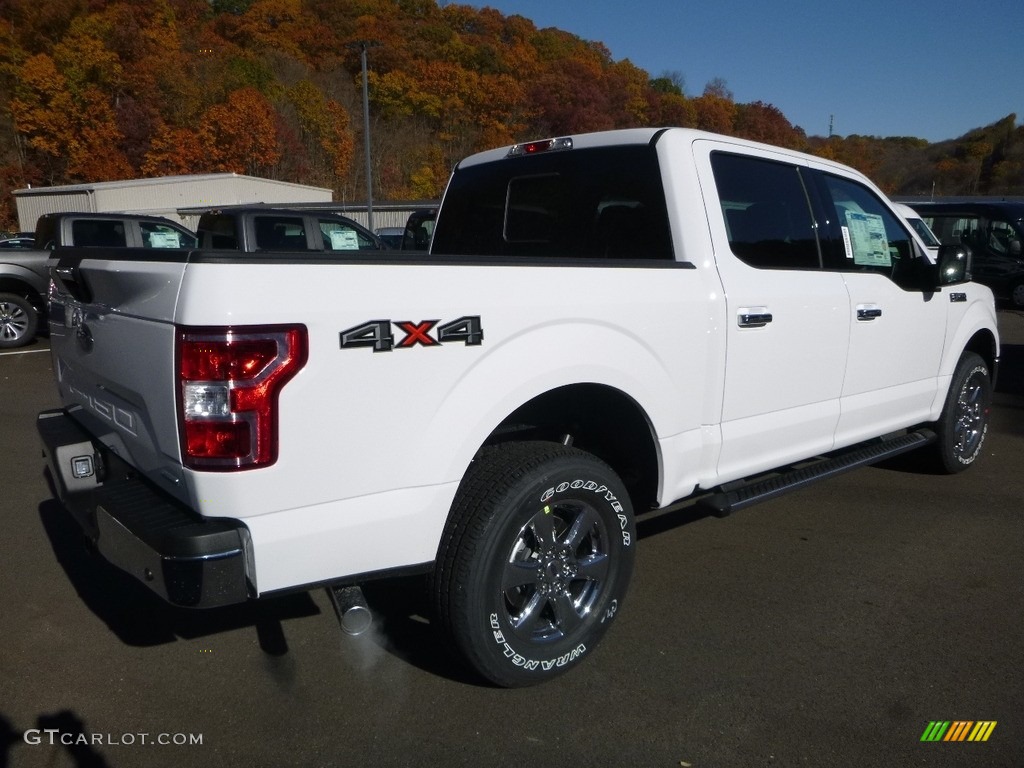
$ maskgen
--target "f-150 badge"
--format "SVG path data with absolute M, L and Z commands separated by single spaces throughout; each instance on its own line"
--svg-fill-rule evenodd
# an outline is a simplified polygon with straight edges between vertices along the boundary
M 344 349 L 364 347 L 371 347 L 374 352 L 387 352 L 396 349 L 410 349 L 418 346 L 433 347 L 448 343 L 460 342 L 467 346 L 476 346 L 482 344 L 483 334 L 480 316 L 464 316 L 439 325 L 440 320 L 412 321 L 372 320 L 340 332 L 340 348 Z M 396 342 L 392 327 L 405 335 Z

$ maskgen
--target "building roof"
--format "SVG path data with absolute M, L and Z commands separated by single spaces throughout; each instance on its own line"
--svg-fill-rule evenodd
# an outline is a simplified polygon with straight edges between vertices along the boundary
M 26 188 L 13 191 L 14 196 L 48 195 L 66 193 L 96 191 L 158 185 L 187 184 L 231 180 L 250 182 L 256 184 L 293 187 L 320 191 L 331 193 L 331 189 L 233 173 L 203 174 L 168 176 L 100 182 L 94 182 L 46 187 Z

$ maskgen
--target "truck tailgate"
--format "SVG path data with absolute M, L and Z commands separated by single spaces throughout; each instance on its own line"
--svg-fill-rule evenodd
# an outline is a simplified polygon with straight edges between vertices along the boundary
M 55 288 L 51 296 L 50 329 L 53 365 L 62 404 L 81 424 L 115 454 L 181 501 L 187 500 L 182 478 L 176 419 L 174 311 L 188 252 L 163 252 L 155 259 L 152 250 L 120 249 L 114 257 L 108 252 L 71 250 L 60 253 L 53 271 Z

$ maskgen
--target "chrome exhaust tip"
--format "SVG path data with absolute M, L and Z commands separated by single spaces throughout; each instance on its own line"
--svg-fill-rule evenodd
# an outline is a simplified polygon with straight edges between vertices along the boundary
M 328 592 L 335 609 L 342 630 L 349 636 L 359 636 L 368 631 L 372 625 L 373 617 L 360 586 L 333 586 L 328 588 Z

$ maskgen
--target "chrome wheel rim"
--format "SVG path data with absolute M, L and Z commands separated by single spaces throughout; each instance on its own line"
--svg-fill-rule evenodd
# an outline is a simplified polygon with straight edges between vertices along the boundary
M 27 313 L 18 305 L 8 302 L 0 302 L 0 340 L 7 341 L 16 341 L 23 337 L 27 332 L 29 325 L 29 318 Z
M 501 590 L 506 619 L 513 633 L 521 639 L 531 643 L 555 642 L 572 634 L 582 626 L 607 586 L 610 564 L 606 526 L 592 506 L 579 502 L 564 502 L 541 507 L 516 535 L 502 572 Z
M 958 457 L 970 457 L 976 452 L 983 438 L 988 409 L 983 380 L 980 374 L 974 373 L 966 381 L 960 391 L 957 402 L 954 451 Z

